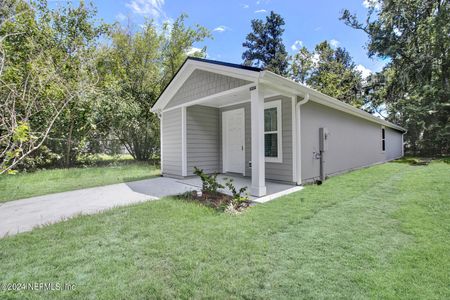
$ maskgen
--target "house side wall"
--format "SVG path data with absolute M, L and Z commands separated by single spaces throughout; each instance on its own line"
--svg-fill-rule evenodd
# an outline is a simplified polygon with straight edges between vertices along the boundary
M 381 125 L 357 117 L 310 101 L 301 106 L 301 159 L 302 181 L 305 182 L 311 181 L 319 177 L 320 160 L 314 154 L 319 152 L 319 128 L 325 127 L 329 130 L 328 149 L 324 154 L 325 166 L 325 174 L 331 175 L 401 157 L 401 139 L 402 133 L 386 127 L 386 151 L 382 152 L 381 139 Z
M 182 155 L 181 151 L 182 145 L 182 126 L 181 122 L 182 118 L 182 112 L 181 108 L 176 109 L 162 113 L 162 146 L 163 152 L 161 164 L 162 164 L 163 175 L 182 176 Z
M 187 176 L 192 175 L 195 167 L 201 168 L 207 173 L 214 173 L 220 171 L 219 166 L 219 108 L 196 105 L 195 106 L 187 107 L 186 116 L 186 128 L 187 170 Z
M 282 163 L 276 163 L 266 162 L 265 165 L 266 178 L 279 181 L 292 182 L 293 174 L 293 165 L 292 122 L 292 105 L 291 98 L 283 96 L 275 96 L 270 98 L 266 98 L 265 102 L 281 100 L 282 106 L 281 110 L 282 118 Z M 251 169 L 248 164 L 251 160 L 251 106 L 249 102 L 239 104 L 225 107 L 219 109 L 219 132 L 220 136 L 219 141 L 219 169 L 221 173 L 223 170 L 222 147 L 222 113 L 226 111 L 244 108 L 245 120 L 245 176 L 251 176 Z
M 169 102 L 165 108 L 165 109 L 169 108 L 211 95 L 242 86 L 251 83 L 248 81 L 202 70 L 196 69 L 183 84 L 174 96 Z

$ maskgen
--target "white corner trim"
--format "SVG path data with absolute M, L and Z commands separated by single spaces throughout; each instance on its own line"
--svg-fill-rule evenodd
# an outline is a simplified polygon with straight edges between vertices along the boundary
M 163 147 L 163 115 L 161 112 L 160 119 L 160 172 L 162 175 L 164 171 L 163 162 L 163 152 L 164 154 Z
M 181 143 L 181 148 L 182 172 L 182 176 L 187 176 L 187 161 L 186 132 L 186 107 L 181 107 L 181 126 L 181 138 L 182 136 Z
M 282 136 L 283 132 L 282 123 L 282 105 L 281 100 L 276 100 L 272 101 L 266 102 L 264 104 L 264 109 L 275 108 L 277 109 L 277 131 L 274 131 L 266 132 L 263 127 L 264 134 L 269 133 L 276 133 L 277 135 L 277 157 L 265 157 L 265 162 L 277 163 L 281 163 L 283 162 L 282 155 L 283 151 L 282 146 Z
M 299 186 L 295 186 L 293 187 L 288 189 L 272 194 L 257 198 L 250 200 L 257 203 L 265 203 L 267 202 L 286 195 L 296 192 L 300 191 L 305 187 Z

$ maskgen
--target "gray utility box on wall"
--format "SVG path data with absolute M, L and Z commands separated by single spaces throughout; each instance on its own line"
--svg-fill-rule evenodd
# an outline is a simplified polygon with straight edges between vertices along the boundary
M 328 137 L 329 133 L 327 128 L 319 128 L 319 150 L 322 152 L 328 151 Z
M 320 181 L 322 182 L 324 181 L 326 177 L 325 171 L 325 161 L 324 156 L 326 151 L 327 153 L 328 149 L 328 141 L 329 133 L 327 128 L 319 128 L 319 141 L 320 161 Z

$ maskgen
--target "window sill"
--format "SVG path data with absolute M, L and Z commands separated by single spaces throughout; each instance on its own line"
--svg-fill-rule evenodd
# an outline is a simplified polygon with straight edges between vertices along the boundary
M 282 163 L 282 158 L 280 157 L 265 157 L 265 162 L 268 163 L 266 162 L 275 163 Z

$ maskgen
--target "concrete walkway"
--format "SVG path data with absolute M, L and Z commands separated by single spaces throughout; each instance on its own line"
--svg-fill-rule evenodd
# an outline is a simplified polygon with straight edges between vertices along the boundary
M 0 203 L 0 237 L 7 235 L 13 235 L 22 232 L 29 231 L 38 226 L 58 222 L 80 214 L 92 214 L 115 207 L 157 199 L 161 197 L 178 194 L 195 189 L 193 185 L 186 185 L 175 179 L 159 177 L 145 180 L 110 185 L 66 192 L 34 197 L 26 199 Z
M 3 203 L 0 203 L 0 238 L 6 235 L 12 235 L 22 232 L 29 231 L 38 226 L 54 223 L 82 214 L 92 214 L 115 207 L 156 199 L 167 196 L 180 194 L 192 190 L 200 190 L 202 186 L 201 180 L 197 177 L 193 177 L 185 179 L 176 179 L 164 177 L 150 179 L 78 190 L 35 197 Z M 263 203 L 288 194 L 301 190 L 302 187 L 270 182 L 266 182 L 267 190 L 267 195 L 259 198 L 249 197 L 253 202 Z M 252 184 L 250 178 L 232 175 L 220 175 L 217 180 L 223 184 L 226 178 L 233 178 L 236 188 L 248 187 Z M 229 194 L 228 190 L 221 191 Z

